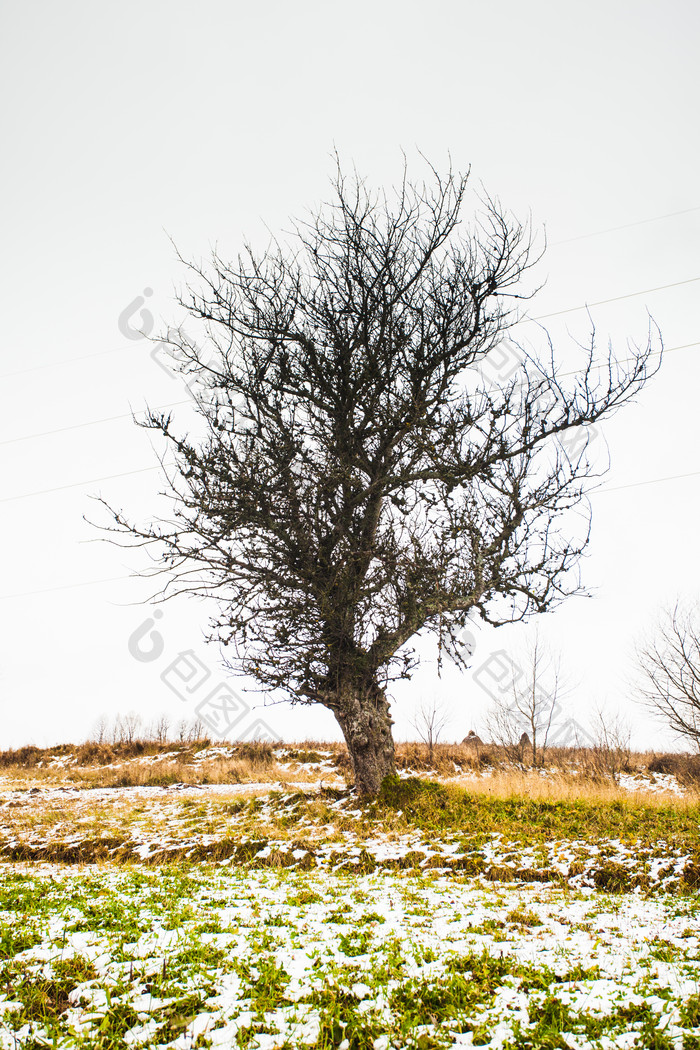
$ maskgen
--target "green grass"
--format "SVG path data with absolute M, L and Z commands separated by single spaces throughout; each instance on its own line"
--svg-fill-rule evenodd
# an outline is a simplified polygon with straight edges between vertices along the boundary
M 434 832 L 459 831 L 465 834 L 498 833 L 510 839 L 532 843 L 559 838 L 565 839 L 618 838 L 628 842 L 655 843 L 661 838 L 700 849 L 700 805 L 681 807 L 676 803 L 643 804 L 634 800 L 607 802 L 579 800 L 551 801 L 519 797 L 505 798 L 489 797 L 460 787 L 417 778 L 401 779 L 394 777 L 385 780 L 377 803 L 368 805 L 366 812 L 376 821 L 395 827 L 399 824 Z
M 567 1034 L 598 1041 L 634 1031 L 640 1048 L 670 1050 L 666 1009 L 675 1010 L 689 1050 L 700 1026 L 700 995 L 672 993 L 666 971 L 695 974 L 698 899 L 671 897 L 652 904 L 677 931 L 634 947 L 614 931 L 630 908 L 643 917 L 648 906 L 641 898 L 590 891 L 582 895 L 560 888 L 471 886 L 459 877 L 400 871 L 363 876 L 330 872 L 257 871 L 203 864 L 175 864 L 155 870 L 136 866 L 33 874 L 4 870 L 0 888 L 4 953 L 0 958 L 0 990 L 17 1005 L 0 1016 L 23 1050 L 37 1046 L 124 1047 L 127 1030 L 152 1024 L 140 1046 L 165 1045 L 186 1037 L 186 1045 L 207 1047 L 208 1035 L 191 1036 L 196 1018 L 206 1014 L 214 1027 L 240 1019 L 229 1045 L 255 1047 L 258 1034 L 274 1035 L 280 1014 L 299 1020 L 274 1046 L 351 1047 L 370 1050 L 382 1035 L 395 1050 L 451 1047 L 458 1033 L 470 1033 L 474 1045 L 488 1046 L 497 1023 L 508 1023 L 508 1050 L 568 1047 Z M 605 977 L 615 989 L 604 1010 L 587 1010 L 587 991 Z M 551 916 L 588 938 L 582 952 L 548 927 Z M 91 1018 L 85 1036 L 70 1036 L 70 1018 L 76 1010 Z M 316 1032 L 304 1043 L 294 1033 L 309 1014 L 316 1016 Z M 526 1019 L 514 1020 L 512 997 L 526 1004 Z M 70 948 L 74 937 L 83 945 L 79 953 Z M 228 1006 L 216 1006 L 223 988 Z M 580 991 L 583 1005 L 570 1005 Z M 652 996 L 663 1010 L 647 1005 Z M 445 932 L 435 936 L 436 921 Z
M 669 1018 L 682 1027 L 683 1050 L 700 1050 L 700 998 L 696 991 L 700 896 L 700 806 L 491 797 L 424 780 L 387 780 L 378 801 L 363 804 L 345 791 L 274 793 L 267 799 L 178 799 L 164 815 L 147 811 L 122 815 L 122 838 L 97 823 L 92 835 L 109 834 L 123 845 L 103 866 L 16 870 L 4 863 L 0 880 L 0 1018 L 24 1050 L 40 1046 L 123 1048 L 127 1031 L 150 1025 L 138 1048 L 180 1042 L 206 1048 L 211 1031 L 194 1038 L 192 1025 L 205 1014 L 213 1027 L 237 1023 L 228 1045 L 254 1048 L 258 1036 L 274 1034 L 283 1014 L 296 1024 L 274 1046 L 372 1049 L 381 1035 L 394 1050 L 450 1047 L 459 1033 L 471 1033 L 473 1045 L 487 1046 L 497 1024 L 508 1024 L 504 1050 L 570 1047 L 567 1036 L 614 1044 L 623 1033 L 634 1033 L 639 1050 L 678 1050 L 680 1036 L 669 1034 Z M 134 862 L 135 828 L 150 842 L 150 820 L 163 823 L 180 856 L 162 848 L 152 865 Z M 683 880 L 652 882 L 651 867 L 671 873 L 683 850 L 695 857 Z M 587 1009 L 586 996 L 598 982 L 614 984 L 603 1009 Z M 643 923 L 652 909 L 663 918 L 636 942 L 630 913 Z M 86 1035 L 71 1034 L 70 1018 L 81 1011 L 91 1018 Z M 297 1033 L 299 1023 L 312 1014 L 317 1027 L 305 1042 Z M 85 851 L 72 844 L 63 860 L 84 859 Z M 193 843 L 194 836 L 214 832 L 215 841 Z M 687 983 L 682 996 L 667 974 Z M 527 1004 L 518 1021 L 513 1003 Z M 560 852 L 568 869 L 559 873 Z

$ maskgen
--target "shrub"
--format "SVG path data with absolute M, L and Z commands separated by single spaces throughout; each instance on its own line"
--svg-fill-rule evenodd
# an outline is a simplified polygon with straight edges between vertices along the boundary
M 649 772 L 675 775 L 679 782 L 683 784 L 695 784 L 700 782 L 700 755 L 691 755 L 683 753 L 675 754 L 667 754 L 655 755 L 650 761 L 648 765 Z
M 242 742 L 237 748 L 236 757 L 242 760 L 246 760 L 254 766 L 268 766 L 272 764 L 275 758 L 271 743 L 262 741 Z

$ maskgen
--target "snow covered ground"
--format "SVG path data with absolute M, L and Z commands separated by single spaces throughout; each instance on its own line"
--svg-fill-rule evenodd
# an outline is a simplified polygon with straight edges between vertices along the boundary
M 176 783 L 173 771 L 185 776 L 188 786 L 225 788 L 236 782 L 236 768 L 245 757 L 239 744 L 218 743 L 214 745 L 188 745 L 185 751 L 165 748 L 151 753 L 127 757 L 114 757 L 109 761 L 81 760 L 81 748 L 58 754 L 47 753 L 33 765 L 26 765 L 18 779 L 19 764 L 11 772 L 0 770 L 0 800 L 16 789 L 46 789 L 51 786 L 60 791 L 96 790 L 100 778 L 108 778 L 109 790 L 116 790 L 118 782 L 140 786 L 139 774 L 147 788 L 162 786 L 181 788 L 186 785 Z M 281 783 L 297 786 L 321 785 L 344 788 L 346 781 L 333 750 L 317 746 L 310 748 L 280 745 L 270 749 L 268 764 L 253 764 L 241 778 L 241 788 L 272 789 Z M 414 770 L 407 765 L 400 769 L 399 776 L 438 780 L 464 786 L 477 785 L 484 788 L 508 775 L 519 777 L 523 786 L 546 782 L 552 785 L 590 780 L 588 771 L 572 762 L 562 768 L 552 765 L 541 768 L 527 768 L 503 759 L 474 769 L 472 755 L 469 761 L 442 763 L 440 770 L 422 767 Z M 643 766 L 632 771 L 602 778 L 625 792 L 685 796 L 690 792 L 673 773 L 652 772 Z M 210 770 L 218 764 L 220 768 L 213 778 Z M 261 777 L 259 781 L 251 780 L 251 774 Z
M 387 813 L 361 807 L 349 791 L 322 791 L 310 785 L 272 789 L 270 784 L 228 785 L 107 788 L 85 790 L 48 788 L 0 795 L 0 861 L 134 862 L 221 861 L 257 867 L 282 867 L 333 871 L 416 870 L 443 870 L 492 881 L 566 884 L 572 889 L 671 891 L 700 883 L 700 843 L 674 833 L 673 818 L 662 833 L 630 838 L 629 834 L 595 833 L 579 818 L 577 834 L 552 831 L 545 837 L 512 820 L 509 832 L 453 824 L 438 831 L 416 827 L 398 810 L 387 825 Z
M 206 1047 L 444 1047 L 697 1047 L 700 1036 L 698 897 L 606 895 L 593 891 L 534 885 L 481 885 L 453 874 L 385 872 L 369 874 L 257 870 L 226 865 L 155 869 L 39 866 L 2 868 L 0 1047 Z
M 676 1050 L 700 1050 L 700 811 L 661 783 L 668 800 L 595 803 L 468 796 L 463 810 L 459 794 L 416 782 L 397 782 L 395 799 L 362 805 L 352 793 L 308 784 L 183 785 L 85 789 L 58 785 L 0 791 L 0 1050 L 55 1048 L 296 1048 L 359 1050 L 455 1047 Z

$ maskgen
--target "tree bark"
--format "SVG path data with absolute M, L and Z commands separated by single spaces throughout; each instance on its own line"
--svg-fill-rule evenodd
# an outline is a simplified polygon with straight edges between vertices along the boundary
M 395 773 L 395 750 L 391 727 L 393 723 L 386 696 L 378 690 L 369 696 L 356 692 L 344 696 L 334 713 L 343 733 L 353 765 L 356 792 L 363 797 L 377 796 L 385 776 Z

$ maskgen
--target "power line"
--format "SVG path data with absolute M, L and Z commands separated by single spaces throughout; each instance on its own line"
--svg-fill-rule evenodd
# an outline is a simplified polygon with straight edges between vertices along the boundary
M 138 574 L 130 575 L 56 586 L 55 587 L 6 595 L 0 595 L 0 601 L 44 594 L 60 591 L 107 583 L 124 581 L 136 578 Z M 609 487 L 602 487 L 590 493 L 591 497 L 600 493 L 614 492 L 652 484 L 656 484 L 685 479 L 692 477 L 700 476 L 700 471 L 693 471 L 687 473 L 643 480 L 622 485 Z
M 0 499 L 0 503 L 5 502 L 17 501 L 28 498 L 47 494 L 96 483 L 102 481 L 115 479 L 160 469 L 160 465 L 157 465 L 112 475 L 89 479 L 60 486 L 4 498 Z
M 625 224 L 567 238 L 552 242 L 549 246 L 553 246 L 580 240 L 622 230 L 649 223 L 663 220 L 669 218 L 688 214 L 700 210 L 700 206 L 695 206 L 690 208 L 644 219 Z
M 664 356 L 672 352 L 700 345 L 700 341 L 696 341 L 687 344 L 683 344 L 672 347 L 665 348 L 660 351 L 654 351 L 650 353 L 650 357 Z M 580 375 L 582 370 L 576 370 L 557 374 L 557 378 L 565 378 Z M 625 364 L 636 360 L 635 356 L 617 360 L 616 364 Z M 594 366 L 596 368 L 603 368 L 607 367 L 607 363 L 601 363 Z
M 534 318 L 525 318 L 524 321 L 536 321 L 565 314 L 576 311 L 623 300 L 637 296 L 647 294 L 680 286 L 696 282 L 700 280 L 700 276 L 695 278 L 675 282 L 666 285 L 634 292 L 591 303 L 587 303 L 582 305 L 541 315 Z
M 16 437 L 0 441 L 0 446 L 17 443 L 38 438 L 97 425 L 104 423 L 133 418 L 133 412 L 121 414 L 83 422 L 49 430 Z M 191 403 L 191 398 L 156 406 L 152 411 L 161 411 Z M 700 341 L 666 348 L 662 351 L 665 354 L 699 345 Z M 577 371 L 560 373 L 560 378 L 576 375 Z M 633 360 L 633 358 L 620 359 L 619 363 L 623 364 Z M 652 356 L 658 356 L 660 352 L 654 352 Z M 606 367 L 602 364 L 595 367 Z
M 65 485 L 4 498 L 0 499 L 0 503 L 15 501 L 64 490 L 96 483 L 107 480 L 111 480 L 160 469 L 160 465 L 153 466 L 101 477 L 76 482 Z M 700 471 L 696 471 L 685 474 L 669 476 L 654 479 L 650 479 L 611 488 L 606 487 L 595 490 L 596 492 L 609 491 L 617 491 L 625 488 L 629 488 L 700 475 Z M 699 344 L 686 344 L 690 346 Z
M 67 489 L 95 483 L 101 481 L 114 479 L 157 469 L 159 468 L 154 466 L 113 475 L 72 483 L 66 485 L 0 499 L 0 503 L 14 501 L 55 492 Z M 125 418 L 133 418 L 133 413 L 127 413 L 122 415 L 114 416 L 56 429 L 52 431 L 46 431 L 7 440 L 0 443 L 2 445 L 14 443 L 99 424 Z M 666 348 L 661 352 L 655 352 L 652 356 L 659 356 L 663 352 L 664 354 L 700 345 L 700 340 L 686 344 L 682 344 L 672 347 Z M 188 399 L 156 407 L 156 411 L 191 403 Z M 561 373 L 560 378 L 578 375 L 580 370 L 576 370 L 571 372 Z M 620 365 L 635 359 L 631 357 L 619 361 Z M 641 482 L 637 484 L 646 484 L 652 482 Z M 602 364 L 595 367 L 606 367 Z
M 132 412 L 117 415 L 79 423 L 41 432 L 34 433 L 0 441 L 0 446 L 24 441 L 47 436 L 68 431 L 93 426 L 100 424 L 134 417 Z M 161 411 L 165 409 L 179 406 L 190 403 L 190 399 L 184 400 L 154 407 L 153 411 Z
M 63 359 L 59 361 L 48 362 L 25 369 L 7 373 L 0 374 L 0 379 L 23 375 L 35 371 L 43 369 L 86 360 L 128 350 L 135 349 L 136 344 L 133 342 L 121 347 L 80 356 L 69 359 Z
M 86 581 L 30 591 L 21 592 L 8 595 L 0 595 L 0 600 L 6 600 L 46 594 L 69 589 L 73 589 L 132 579 L 134 576 L 121 576 L 97 580 Z
M 684 479 L 700 475 L 700 470 L 687 473 L 662 477 L 660 478 L 648 479 L 622 485 L 609 487 L 605 486 L 592 492 L 591 495 L 595 495 L 600 492 L 612 492 L 653 484 Z
M 58 361 L 48 362 L 25 369 L 0 374 L 0 379 L 22 375 L 47 368 L 59 366 L 87 360 L 111 354 L 135 349 L 138 343 L 133 342 L 112 349 Z M 700 278 L 694 278 L 687 281 L 683 281 L 653 289 L 640 291 L 590 304 L 586 304 L 549 314 L 541 315 L 529 320 L 538 320 L 592 306 L 601 305 L 635 296 L 669 288 L 699 280 Z M 658 216 L 617 227 L 582 235 L 553 243 L 560 244 L 626 228 L 700 210 L 700 206 L 661 216 Z
M 0 499 L 0 503 L 5 502 L 11 502 L 73 488 L 80 487 L 102 481 L 120 478 L 158 469 L 157 465 L 122 473 L 90 479 L 65 485 L 4 498 Z M 121 416 L 109 417 L 76 425 L 8 440 L 0 443 L 1 444 L 8 444 L 61 432 L 68 430 L 95 425 L 117 419 L 133 417 L 130 412 Z M 700 345 L 699 341 L 664 349 L 663 354 Z M 184 401 L 172 403 L 168 405 L 160 406 L 157 411 L 166 408 L 190 403 L 189 399 Z M 578 371 L 561 373 L 561 378 L 577 375 Z M 621 364 L 635 359 L 634 358 L 622 359 Z M 646 484 L 652 482 L 641 482 L 637 484 Z M 654 356 L 658 356 L 657 352 Z

